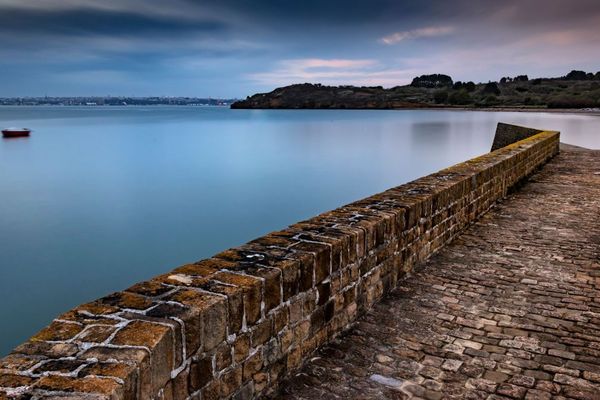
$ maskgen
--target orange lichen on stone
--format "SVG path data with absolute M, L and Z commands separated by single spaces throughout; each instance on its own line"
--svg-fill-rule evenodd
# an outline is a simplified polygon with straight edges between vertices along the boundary
M 60 315 L 57 320 L 67 321 L 71 321 L 83 325 L 94 325 L 98 324 L 105 325 L 113 325 L 118 324 L 119 320 L 115 318 L 107 317 L 100 315 L 92 315 L 86 309 L 77 308 Z M 108 306 L 105 310 L 111 309 L 112 311 L 106 314 L 111 314 L 120 310 L 118 308 Z
M 76 335 L 83 330 L 83 326 L 75 323 L 67 323 L 63 322 L 53 321 L 50 325 L 35 335 L 29 340 L 34 341 L 61 341 L 68 340 L 72 338 Z
M 76 378 L 52 375 L 50 376 L 44 376 L 34 384 L 34 388 L 51 391 L 70 392 L 95 393 L 112 396 L 113 395 L 119 396 L 122 391 L 121 385 L 118 384 L 115 380 L 108 378 L 93 377 L 89 376 L 82 378 Z
M 173 288 L 166 286 L 162 282 L 157 279 L 151 279 L 153 280 L 138 283 L 125 290 L 128 292 L 139 294 L 150 297 L 158 296 L 173 290 Z
M 253 276 L 235 273 L 224 271 L 225 272 L 220 272 L 214 275 L 211 279 L 221 282 L 233 285 L 239 287 L 247 289 L 258 287 L 262 287 L 262 280 L 259 278 Z
M 82 369 L 79 375 L 83 377 L 89 375 L 95 376 L 114 377 L 125 380 L 136 368 L 134 365 L 124 363 L 116 362 L 103 362 L 99 363 L 93 364 Z
M 117 329 L 113 326 L 95 325 L 97 326 L 93 326 L 87 327 L 84 331 L 79 334 L 75 340 L 77 342 L 101 343 L 108 339 L 113 332 Z
M 250 244 L 256 243 L 266 247 L 272 247 L 287 248 L 291 245 L 298 241 L 270 233 L 260 238 L 253 240 Z
M 120 361 L 136 365 L 142 365 L 146 363 L 149 357 L 148 351 L 138 348 L 126 348 L 110 347 L 98 346 L 96 347 L 91 347 L 78 357 L 82 359 L 88 359 L 102 361 Z
M 117 307 L 121 309 L 136 309 L 141 310 L 149 308 L 152 304 L 152 301 L 145 297 L 137 294 L 126 292 L 116 292 L 99 300 L 103 304 L 112 306 Z
M 192 289 L 181 289 L 166 298 L 170 301 L 174 301 L 195 309 L 203 309 L 208 307 L 213 304 L 217 303 L 222 300 L 220 296 L 213 294 L 200 291 Z
M 29 355 L 43 356 L 52 358 L 69 357 L 75 355 L 78 351 L 77 345 L 70 343 L 55 343 L 39 341 L 29 341 L 20 345 L 14 349 L 14 353 Z
M 9 388 L 15 388 L 19 387 L 28 386 L 32 384 L 36 379 L 26 376 L 22 375 L 6 374 L 0 374 L 0 387 Z
M 163 281 L 167 284 L 175 286 L 181 286 L 201 288 L 209 284 L 210 281 L 208 277 L 200 277 L 193 275 L 188 275 L 177 273 L 173 273 L 171 274 L 167 274 L 163 277 Z
M 174 270 L 173 269 L 173 273 L 188 275 L 201 276 L 208 277 L 222 269 L 230 267 L 233 263 L 223 260 L 213 258 L 209 258 L 211 259 L 202 260 L 192 264 L 187 264 L 179 267 Z
M 163 340 L 166 335 L 171 335 L 171 329 L 167 326 L 138 320 L 130 323 L 120 330 L 117 333 L 112 340 L 111 343 L 117 345 L 122 345 L 143 346 L 151 349 L 155 347 L 159 342 Z
M 112 314 L 119 311 L 118 307 L 111 306 L 106 304 L 103 304 L 97 301 L 94 301 L 77 307 L 72 311 L 74 311 L 80 314 L 83 313 L 88 313 L 94 315 L 103 315 Z
M 0 359 L 0 370 L 3 370 L 16 372 L 21 371 L 25 371 L 30 369 L 41 361 L 47 358 L 39 355 L 34 355 L 14 354 L 14 353 Z

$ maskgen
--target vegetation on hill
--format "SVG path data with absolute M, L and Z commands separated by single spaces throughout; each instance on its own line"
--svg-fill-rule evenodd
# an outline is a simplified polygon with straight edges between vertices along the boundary
M 381 87 L 332 86 L 304 83 L 279 88 L 269 93 L 257 94 L 232 104 L 232 108 L 322 108 L 375 109 L 449 107 L 457 106 L 464 107 L 562 108 L 600 108 L 600 72 L 572 71 L 563 77 L 530 79 L 526 74 L 513 77 L 504 77 L 498 82 L 481 83 L 454 81 L 450 76 L 441 74 L 423 75 L 414 79 L 410 85 L 393 87 L 388 89 Z

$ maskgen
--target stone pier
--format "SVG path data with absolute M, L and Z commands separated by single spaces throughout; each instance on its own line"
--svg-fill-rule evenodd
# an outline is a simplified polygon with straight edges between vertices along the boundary
M 525 399 L 529 400 L 572 399 L 589 400 L 600 399 L 600 151 L 591 151 L 563 145 L 560 154 L 529 179 L 528 183 L 500 203 L 447 247 L 418 267 L 416 272 L 357 322 L 351 330 L 317 352 L 301 371 L 281 385 L 281 390 L 273 399 L 471 399 L 476 400 Z

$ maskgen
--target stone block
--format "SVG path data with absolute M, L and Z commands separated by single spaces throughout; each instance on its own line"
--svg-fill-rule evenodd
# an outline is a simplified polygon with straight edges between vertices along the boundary
M 261 351 L 255 351 L 244 361 L 243 366 L 242 373 L 243 377 L 243 381 L 246 381 L 250 379 L 263 368 L 263 362 L 264 364 L 262 353 Z
M 279 259 L 273 259 L 268 252 L 257 251 L 251 246 L 247 248 L 243 247 L 229 250 L 219 253 L 214 257 L 235 263 L 226 269 L 232 272 L 236 272 L 259 278 L 263 281 L 263 287 L 264 295 L 263 300 L 266 312 L 278 306 L 281 302 L 281 270 L 275 267 L 266 266 L 277 262 Z
M 242 383 L 242 366 L 237 366 L 223 373 L 220 379 L 220 394 L 222 398 L 226 398 L 235 392 L 239 389 Z
M 188 380 L 188 384 L 191 392 L 195 392 L 203 388 L 211 382 L 212 382 L 214 378 L 213 365 L 213 358 L 209 356 L 204 356 L 198 358 L 192 359 L 190 366 L 190 370 Z
M 167 297 L 166 299 L 185 305 L 186 313 L 182 315 L 185 326 L 186 342 L 194 346 L 188 349 L 191 355 L 198 347 L 197 345 L 201 342 L 203 351 L 210 351 L 225 339 L 227 331 L 227 300 L 224 296 L 220 296 L 198 291 L 191 289 L 183 289 Z M 198 338 L 202 338 L 199 342 Z
M 36 342 L 39 341 L 66 341 L 73 338 L 83 330 L 83 326 L 73 323 L 60 322 L 58 321 L 53 321 L 49 326 L 43 329 L 31 338 L 30 341 Z
M 326 279 L 330 275 L 331 269 L 331 247 L 328 245 L 320 243 L 301 242 L 292 247 L 293 250 L 312 254 L 313 258 L 315 285 Z
M 236 363 L 240 363 L 248 357 L 250 349 L 250 335 L 248 334 L 237 336 L 233 345 L 234 351 L 234 359 Z
M 248 324 L 252 324 L 259 320 L 261 316 L 261 306 L 263 299 L 263 283 L 261 279 L 256 277 L 245 275 L 238 273 L 224 272 L 220 272 L 214 275 L 213 279 L 217 281 L 221 282 L 241 288 L 243 292 L 243 302 L 245 319 Z
M 98 394 L 117 399 L 124 398 L 127 396 L 131 398 L 132 394 L 124 392 L 123 387 L 113 379 L 100 377 L 87 376 L 83 378 L 76 378 L 64 376 L 51 375 L 42 377 L 34 384 L 34 388 L 36 389 L 54 392 Z

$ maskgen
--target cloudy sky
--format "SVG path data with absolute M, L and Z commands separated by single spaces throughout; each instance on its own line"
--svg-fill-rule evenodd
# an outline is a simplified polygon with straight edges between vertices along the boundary
M 527 74 L 533 77 L 563 75 L 572 69 L 600 71 L 600 1 L 595 0 L 284 0 L 0 0 L 0 96 L 75 95 L 171 95 L 240 97 L 292 83 L 307 82 L 330 84 L 382 85 L 388 87 L 408 83 L 414 76 L 426 73 L 447 73 L 457 80 L 489 81 L 508 75 Z

